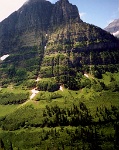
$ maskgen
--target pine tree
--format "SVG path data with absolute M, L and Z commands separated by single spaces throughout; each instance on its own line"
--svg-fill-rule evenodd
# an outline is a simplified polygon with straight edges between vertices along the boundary
M 4 150 L 4 144 L 2 139 L 0 139 L 0 149 L 2 150 L 3 149 Z

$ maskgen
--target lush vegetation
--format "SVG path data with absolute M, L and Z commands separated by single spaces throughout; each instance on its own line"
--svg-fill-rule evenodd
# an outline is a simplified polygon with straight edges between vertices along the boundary
M 23 103 L 29 99 L 29 92 L 23 92 L 21 93 L 17 92 L 19 93 L 13 92 L 0 92 L 0 105 L 8 105 L 9 104 L 10 105 L 15 104 L 19 104 Z
M 59 90 L 54 92 L 49 91 L 40 91 L 34 98 L 34 99 L 23 105 L 19 103 L 13 106 L 9 105 L 2 105 L 3 112 L 0 117 L 0 145 L 1 149 L 11 150 L 14 149 L 35 150 L 33 149 L 50 150 L 52 149 L 57 150 L 77 150 L 93 150 L 95 149 L 100 150 L 104 150 L 113 149 L 115 150 L 119 148 L 119 93 L 117 88 L 119 79 L 119 73 L 111 73 L 107 72 L 106 74 L 102 74 L 102 79 L 98 79 L 93 77 L 89 74 L 89 78 L 83 77 L 81 74 L 81 78 L 76 78 L 81 82 L 80 90 L 72 91 L 74 90 L 69 90 L 62 86 L 62 91 Z M 0 94 L 3 95 L 8 92 L 9 94 L 13 93 L 17 95 L 18 93 L 14 88 L 12 89 L 2 89 Z M 47 81 L 48 83 L 48 79 L 41 79 L 42 82 Z M 24 93 L 20 89 L 19 94 Z M 8 109 L 8 113 L 3 111 L 7 109 Z M 27 90 L 23 95 L 26 94 L 27 96 Z M 12 111 L 10 110 L 12 106 Z M 12 99 L 11 97 L 8 98 Z
M 107 150 L 111 148 L 112 149 L 118 149 L 118 145 L 117 147 L 118 141 L 118 124 L 115 124 L 112 128 L 112 125 L 107 123 L 106 128 L 104 128 L 104 125 L 100 125 L 100 129 L 99 131 L 99 126 L 95 127 L 96 126 L 90 126 L 82 127 L 84 126 L 72 127 L 65 127 L 49 128 L 39 129 L 35 129 L 29 130 L 31 129 L 25 129 L 21 131 L 11 132 L 6 132 L 3 138 L 3 140 L 1 140 L 1 147 L 5 147 L 6 144 L 6 149 L 27 149 L 31 150 L 35 149 L 48 150 L 60 150 L 64 149 L 65 150 L 69 150 L 73 149 L 74 150 L 79 149 L 77 150 L 90 149 L 90 150 L 97 149 L 102 149 Z M 112 135 L 110 135 L 110 128 L 111 130 Z M 7 139 L 11 139 L 11 140 L 7 142 Z M 14 141 L 14 143 L 11 142 Z M 16 135 L 17 133 L 17 137 Z
M 70 51 L 61 53 L 62 52 L 58 52 L 51 54 L 46 55 L 43 60 L 42 63 L 39 75 L 42 78 L 48 78 L 55 77 L 55 78 L 59 84 L 63 84 L 68 88 L 74 90 L 80 89 L 80 88 L 84 87 L 83 83 L 81 82 L 82 78 L 82 77 L 85 73 L 89 74 L 88 73 L 95 77 L 99 79 L 102 79 L 102 74 L 106 73 L 107 72 L 114 73 L 119 71 L 119 60 L 118 56 L 119 51 L 117 50 L 105 50 L 99 49 L 98 51 L 92 50 L 86 51 L 74 52 Z M 89 80 L 86 80 L 84 84 L 87 84 L 89 87 L 90 85 Z M 84 78 L 83 81 L 84 83 Z M 79 82 L 80 80 L 80 84 Z
M 47 91 L 51 92 L 59 90 L 59 85 L 56 81 L 56 80 L 52 78 L 50 79 L 43 79 L 39 81 L 38 81 L 37 85 L 37 89 L 41 91 Z
M 74 104 L 69 108 L 61 108 L 55 105 L 51 107 L 47 106 L 42 112 L 40 109 L 36 109 L 30 105 L 26 107 L 20 109 L 8 116 L 4 119 L 1 119 L 1 125 L 3 130 L 9 130 L 0 133 L 1 143 L 1 148 L 10 149 L 44 149 L 42 150 L 49 149 L 67 149 L 65 150 L 74 149 L 82 149 L 80 150 L 87 149 L 91 150 L 94 149 L 118 149 L 119 135 L 118 137 L 119 129 L 119 121 L 118 123 L 119 115 L 119 108 L 115 106 L 108 108 L 105 106 L 96 108 L 95 115 L 92 115 L 91 113 L 84 103 L 80 102 L 78 106 Z M 51 128 L 45 128 L 49 126 Z
M 39 69 L 40 69 L 39 67 L 41 64 L 42 59 L 43 55 L 43 49 L 44 48 L 35 46 L 33 47 L 27 47 L 19 49 L 19 51 L 12 54 L 2 63 L 0 63 L 0 86 L 4 87 L 8 87 L 11 83 L 15 84 L 16 86 L 19 85 L 23 84 L 27 87 L 30 88 L 34 86 L 34 82 L 33 84 L 32 79 L 36 79 L 38 75 Z

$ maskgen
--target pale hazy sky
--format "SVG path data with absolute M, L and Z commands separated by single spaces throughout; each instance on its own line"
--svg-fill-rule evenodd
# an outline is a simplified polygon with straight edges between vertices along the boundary
M 14 12 L 14 11 L 19 9 L 19 7 L 21 7 L 26 0 L 0 0 L 0 21 L 1 21 L 7 17 L 13 12 Z
M 78 8 L 80 13 L 81 19 L 86 22 L 92 24 L 96 25 L 102 28 L 106 27 L 109 23 L 115 19 L 119 18 L 119 0 L 69 0 L 70 3 L 77 5 Z M 17 10 L 28 0 L 0 0 L 0 22 L 7 17 L 13 12 L 16 10 Z M 54 3 L 59 0 L 48 0 Z

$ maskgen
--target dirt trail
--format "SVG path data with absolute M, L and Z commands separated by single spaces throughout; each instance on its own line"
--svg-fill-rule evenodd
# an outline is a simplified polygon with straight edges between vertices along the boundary
M 60 89 L 63 93 L 63 85 L 62 87 L 61 85 L 59 91 Z
M 35 89 L 33 89 L 31 90 L 32 94 L 30 97 L 30 100 L 34 98 L 36 95 L 37 93 L 38 95 L 39 91 Z
M 88 74 L 84 74 L 85 77 L 89 78 L 89 75 Z
M 85 72 L 84 76 L 89 79 L 94 79 L 94 77 L 90 74 L 86 74 Z
M 32 100 L 36 95 L 37 93 L 38 95 L 39 91 L 35 89 L 33 89 L 31 90 L 32 94 L 30 97 L 30 99 L 25 102 L 18 107 L 18 108 L 22 107 L 28 103 L 28 102 L 32 101 Z

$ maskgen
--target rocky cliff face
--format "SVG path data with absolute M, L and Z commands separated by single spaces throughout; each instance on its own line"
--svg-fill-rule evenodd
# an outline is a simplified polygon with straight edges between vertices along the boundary
M 70 4 L 68 0 L 60 0 L 54 4 L 50 3 L 49 1 L 43 0 L 29 0 L 28 2 L 23 5 L 20 9 L 12 14 L 6 19 L 0 23 L 0 53 L 1 55 L 9 53 L 19 51 L 20 48 L 25 47 L 32 47 L 35 45 L 39 46 L 43 44 L 45 44 L 46 40 L 45 41 L 45 36 L 48 32 L 51 37 L 47 39 L 50 43 L 51 39 L 52 39 L 54 43 L 62 42 L 64 41 L 73 40 L 75 44 L 75 42 L 84 40 L 85 43 L 91 43 L 91 40 L 95 39 L 96 42 L 97 38 L 100 41 L 105 41 L 103 40 L 106 36 L 106 40 L 108 41 L 112 38 L 113 43 L 107 43 L 108 47 L 112 47 L 112 45 L 116 45 L 116 40 L 108 34 L 100 29 L 93 26 L 87 25 L 81 21 L 78 10 L 76 6 L 71 4 Z M 97 33 L 95 33 L 99 31 L 100 35 Z M 78 25 L 72 25 L 74 24 L 80 24 Z M 76 26 L 80 26 L 80 30 L 78 27 Z M 55 36 L 53 35 L 57 35 L 57 39 Z M 59 33 L 56 32 L 57 29 Z M 103 46 L 105 44 L 102 44 L 102 48 Z M 97 46 L 94 47 L 98 47 L 99 43 Z
M 2 22 L 0 24 L 0 53 L 2 53 L 2 54 L 15 51 L 21 47 L 28 46 L 40 45 L 42 41 L 42 37 L 46 34 L 48 30 L 55 27 L 60 25 L 61 24 L 65 24 L 69 22 L 70 21 L 80 21 L 80 19 L 77 7 L 69 3 L 68 0 L 61 0 L 56 3 L 57 4 L 52 4 L 48 1 L 44 0 L 29 0 L 28 2 L 23 5 L 20 9 L 12 14 L 6 19 Z
M 56 3 L 54 6 L 52 13 L 51 20 L 51 24 L 52 26 L 56 25 L 58 26 L 63 23 L 64 24 L 68 23 L 72 21 L 79 22 L 81 21 L 79 15 L 77 7 L 71 4 L 70 4 L 68 0 L 61 0 L 57 2 Z

